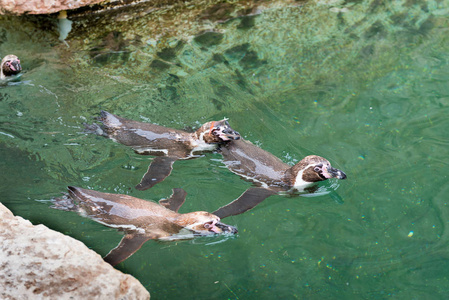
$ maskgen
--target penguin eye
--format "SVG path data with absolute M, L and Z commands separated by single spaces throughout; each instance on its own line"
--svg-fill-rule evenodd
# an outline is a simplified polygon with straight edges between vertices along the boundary
M 215 225 L 216 221 L 215 223 L 213 220 L 205 223 L 204 224 L 203 226 L 207 229 L 210 229 L 211 228 Z
M 322 170 L 322 166 L 324 165 L 320 164 L 316 166 L 315 165 L 314 171 L 317 172 L 321 171 Z

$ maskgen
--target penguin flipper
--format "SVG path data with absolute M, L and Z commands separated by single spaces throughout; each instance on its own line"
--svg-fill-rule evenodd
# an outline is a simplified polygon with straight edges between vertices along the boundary
M 164 156 L 156 156 L 153 160 L 149 166 L 148 171 L 144 175 L 140 183 L 135 188 L 142 191 L 152 187 L 158 183 L 163 181 L 167 177 L 169 176 L 172 170 L 173 163 L 178 159 L 176 157 Z
M 160 199 L 159 204 L 173 211 L 178 212 L 179 208 L 182 206 L 185 201 L 185 200 L 187 193 L 181 188 L 175 188 L 171 191 L 173 191 L 172 195 L 169 198 L 165 199 Z
M 139 250 L 144 243 L 149 240 L 157 238 L 156 236 L 152 236 L 132 233 L 133 234 L 126 234 L 122 239 L 117 247 L 113 249 L 104 257 L 104 261 L 114 266 L 130 257 L 132 255 L 138 250 Z
M 221 218 L 222 219 L 230 216 L 235 215 L 241 214 L 253 208 L 263 201 L 268 197 L 277 193 L 275 192 L 264 188 L 258 187 L 253 187 L 255 188 L 250 188 L 243 193 L 240 197 L 226 205 L 213 212 L 213 214 Z

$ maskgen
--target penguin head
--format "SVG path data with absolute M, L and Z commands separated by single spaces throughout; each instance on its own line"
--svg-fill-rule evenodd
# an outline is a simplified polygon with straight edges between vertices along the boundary
M 199 211 L 183 214 L 182 214 L 176 219 L 176 223 L 186 229 L 190 230 L 196 235 L 209 235 L 226 233 L 235 234 L 238 232 L 236 228 L 232 226 L 225 224 L 221 222 L 219 217 L 213 214 L 203 211 Z
M 232 140 L 236 140 L 240 139 L 240 135 L 236 130 L 232 129 L 227 120 L 228 119 L 224 119 L 219 121 L 212 121 L 204 124 L 199 130 L 202 133 L 203 139 L 206 143 L 222 143 L 227 142 Z
M 332 167 L 329 161 L 322 157 L 314 155 L 311 155 L 306 157 L 292 167 L 292 171 L 294 180 L 293 185 L 295 187 L 302 187 L 310 184 L 315 182 L 322 181 L 332 178 L 342 179 L 346 179 L 346 174 L 342 171 L 338 169 Z
M 4 75 L 7 76 L 15 75 L 21 72 L 22 71 L 22 67 L 21 66 L 20 61 L 17 56 L 13 55 L 8 55 L 3 58 L 3 59 L 1 63 L 1 69 Z

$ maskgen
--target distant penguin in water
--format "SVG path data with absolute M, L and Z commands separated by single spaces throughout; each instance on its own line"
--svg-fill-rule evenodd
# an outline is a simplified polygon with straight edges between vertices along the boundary
M 332 167 L 328 160 L 319 156 L 311 155 L 304 158 L 294 166 L 288 165 L 272 154 L 243 139 L 240 139 L 221 146 L 220 151 L 223 156 L 225 165 L 234 173 L 240 176 L 244 179 L 252 182 L 257 186 L 248 189 L 239 198 L 228 204 L 220 208 L 213 213 L 221 218 L 240 214 L 252 208 L 271 195 L 281 192 L 286 192 L 294 190 L 302 191 L 307 187 L 317 182 L 326 180 L 330 178 L 346 179 L 346 174 L 340 170 Z
M 53 199 L 53 208 L 68 211 L 75 211 L 81 215 L 86 216 L 106 226 L 120 229 L 126 233 L 118 246 L 112 250 L 103 259 L 114 266 L 134 254 L 148 240 L 172 241 L 186 239 L 191 239 L 197 236 L 207 236 L 219 234 L 237 234 L 237 228 L 221 223 L 220 218 L 210 213 L 202 211 L 181 214 L 177 212 L 185 201 L 186 193 L 183 189 L 173 189 L 173 195 L 168 199 L 159 200 L 159 204 L 127 195 L 105 193 L 77 187 L 69 186 L 67 196 Z
M 198 157 L 196 154 L 207 151 L 213 151 L 217 149 L 219 145 L 227 143 L 232 140 L 236 140 L 240 138 L 239 133 L 232 129 L 226 119 L 218 121 L 213 121 L 205 123 L 196 131 L 192 133 L 148 123 L 125 119 L 105 111 L 101 111 L 100 120 L 104 126 L 92 125 L 90 129 L 117 142 L 131 147 L 139 154 L 153 155 L 157 156 L 152 161 L 146 173 L 136 188 L 140 190 L 145 190 L 164 180 L 171 173 L 173 164 L 176 160 L 183 159 L 188 159 Z
M 20 61 L 16 55 L 6 55 L 2 60 L 0 66 L 0 79 L 3 80 L 7 78 L 8 77 L 19 74 L 22 70 L 21 66 Z

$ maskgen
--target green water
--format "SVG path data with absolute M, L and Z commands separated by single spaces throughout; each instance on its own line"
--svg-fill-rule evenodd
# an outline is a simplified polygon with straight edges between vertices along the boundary
M 206 121 L 228 116 L 230 124 L 246 138 L 291 164 L 309 154 L 321 155 L 348 175 L 348 180 L 326 182 L 324 186 L 336 188 L 343 204 L 326 195 L 309 198 L 273 196 L 248 213 L 224 219 L 226 223 L 239 227 L 239 234 L 234 238 L 208 238 L 172 243 L 147 242 L 135 255 L 116 267 L 138 278 L 155 299 L 409 299 L 446 299 L 449 293 L 448 176 L 445 171 L 449 166 L 449 1 L 320 1 L 299 6 L 270 9 L 257 16 L 240 18 L 216 25 L 217 34 L 207 34 L 181 42 L 175 39 L 164 40 L 168 47 L 161 51 L 141 36 L 142 43 L 126 43 L 118 50 L 109 45 L 121 44 L 121 35 L 87 42 L 82 49 L 68 48 L 57 41 L 57 35 L 31 19 L 18 29 L 8 20 L 0 20 L 0 54 L 18 54 L 25 71 L 17 84 L 0 88 L 1 202 L 18 215 L 76 238 L 103 256 L 121 240 L 121 233 L 75 214 L 51 209 L 48 200 L 58 195 L 71 185 L 155 200 L 168 196 L 175 187 L 183 187 L 189 193 L 181 212 L 200 210 L 212 211 L 236 198 L 251 185 L 225 169 L 219 154 L 209 154 L 199 159 L 176 162 L 171 176 L 151 189 L 143 192 L 133 189 L 148 166 L 150 157 L 139 156 L 130 149 L 103 138 L 83 133 L 83 122 L 89 122 L 102 109 L 125 117 L 177 128 L 194 127 Z

